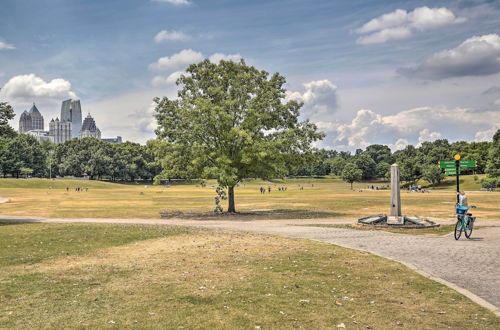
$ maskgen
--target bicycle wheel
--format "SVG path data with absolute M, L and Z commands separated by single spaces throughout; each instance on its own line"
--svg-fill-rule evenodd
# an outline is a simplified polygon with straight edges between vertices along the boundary
M 466 225 L 464 225 L 464 232 L 467 239 L 470 239 L 473 229 L 473 224 L 474 222 L 472 218 L 468 216 Z
M 462 230 L 462 221 L 459 219 L 456 224 L 455 229 L 454 236 L 457 241 L 460 238 Z

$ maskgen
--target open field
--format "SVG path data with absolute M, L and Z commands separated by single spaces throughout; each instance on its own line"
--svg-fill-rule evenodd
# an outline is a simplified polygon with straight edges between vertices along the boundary
M 0 249 L 3 257 L 0 267 L 0 328 L 188 328 L 192 329 L 277 328 L 334 328 L 343 323 L 347 328 L 384 329 L 397 327 L 410 328 L 492 329 L 500 326 L 500 319 L 453 290 L 419 275 L 399 264 L 373 255 L 318 242 L 288 239 L 271 236 L 218 231 L 203 231 L 178 227 L 152 226 L 65 224 L 6 224 L 0 227 Z
M 213 211 L 215 193 L 212 182 L 205 187 L 194 184 L 182 184 L 174 185 L 169 188 L 163 186 L 127 185 L 90 181 L 33 179 L 0 179 L 0 197 L 11 199 L 9 203 L 0 204 L 0 214 L 74 218 L 158 218 L 162 210 L 193 213 L 209 212 Z M 313 217 L 355 219 L 372 214 L 387 213 L 389 209 L 389 191 L 366 190 L 368 183 L 356 183 L 354 192 L 350 190 L 349 185 L 336 178 L 317 178 L 313 179 L 293 179 L 281 181 L 269 182 L 254 180 L 240 185 L 236 190 L 236 209 L 241 212 L 249 212 L 265 218 L 309 218 Z M 403 213 L 407 215 L 417 215 L 435 218 L 453 218 L 454 212 L 455 195 L 453 191 L 434 190 L 430 193 L 412 193 L 402 190 Z M 500 193 L 492 192 L 472 191 L 468 193 L 470 203 L 477 206 L 473 213 L 481 220 L 500 219 Z M 259 190 L 260 186 L 272 188 L 271 193 L 260 194 Z M 76 192 L 74 187 L 89 187 L 88 191 Z M 286 186 L 288 191 L 278 191 L 279 186 Z M 470 182 L 473 177 L 467 177 Z M 379 182 L 373 185 L 383 185 Z

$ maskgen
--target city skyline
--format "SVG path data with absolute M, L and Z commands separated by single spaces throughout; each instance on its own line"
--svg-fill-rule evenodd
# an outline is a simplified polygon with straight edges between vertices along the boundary
M 317 146 L 341 150 L 354 150 L 375 143 L 388 144 L 393 150 L 412 144 L 442 138 L 473 141 L 489 140 L 500 124 L 500 3 L 489 1 L 398 1 L 385 2 L 355 1 L 305 3 L 300 1 L 254 1 L 250 3 L 227 1 L 125 1 L 115 2 L 79 1 L 68 4 L 45 1 L 9 1 L 4 2 L 0 22 L 0 62 L 8 64 L 0 67 L 0 99 L 11 103 L 16 111 L 15 127 L 22 112 L 35 101 L 48 118 L 56 117 L 58 101 L 70 98 L 84 99 L 86 109 L 92 113 L 102 131 L 110 136 L 121 135 L 126 139 L 143 143 L 153 137 L 154 119 L 151 105 L 153 96 L 174 96 L 176 92 L 175 79 L 187 65 L 205 58 L 238 60 L 242 58 L 259 69 L 282 73 L 288 80 L 288 98 L 304 101 L 303 118 L 310 117 L 328 136 Z

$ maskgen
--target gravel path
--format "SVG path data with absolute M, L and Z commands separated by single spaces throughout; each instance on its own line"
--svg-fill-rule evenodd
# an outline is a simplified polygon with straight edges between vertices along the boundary
M 333 228 L 302 226 L 296 224 L 329 223 L 352 223 L 352 221 L 326 220 L 269 220 L 247 221 L 205 221 L 173 219 L 169 220 L 159 219 L 51 219 L 22 217 L 0 216 L 0 220 L 21 221 L 72 222 L 134 223 L 180 225 L 208 228 L 217 228 L 238 230 L 278 235 L 293 238 L 301 238 L 322 241 L 346 247 L 370 252 L 402 263 L 430 277 L 456 289 L 482 305 L 491 309 L 500 314 L 499 308 L 500 304 L 500 221 L 477 221 L 476 226 L 490 226 L 473 232 L 471 241 L 463 238 L 456 242 L 451 235 L 436 237 L 396 234 L 380 231 L 369 231 Z

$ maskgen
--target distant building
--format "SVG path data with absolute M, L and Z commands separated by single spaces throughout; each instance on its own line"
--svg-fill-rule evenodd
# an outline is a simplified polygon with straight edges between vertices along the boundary
M 25 111 L 21 114 L 19 122 L 19 133 L 26 133 L 32 130 L 44 130 L 44 121 L 43 117 L 39 111 L 34 102 L 33 105 L 29 111 Z
M 80 100 L 74 100 L 70 99 L 62 102 L 61 111 L 61 122 L 70 122 L 72 127 L 72 138 L 78 138 L 82 127 L 82 112 L 81 107 Z
M 20 115 L 19 124 L 19 133 L 27 133 L 28 131 L 32 130 L 32 122 L 30 114 L 26 111 L 25 111 Z
M 105 142 L 112 143 L 122 143 L 122 137 L 120 136 L 115 137 L 117 138 L 102 138 L 101 140 Z
M 57 144 L 62 143 L 72 138 L 72 123 L 68 121 L 60 121 L 57 117 L 55 121 L 53 118 L 49 124 L 49 135 L 52 136 L 53 142 Z
M 31 130 L 26 133 L 27 134 L 34 136 L 39 142 L 44 141 L 49 141 L 53 143 L 54 141 L 54 136 L 49 135 L 49 131 L 39 130 Z
M 101 140 L 101 133 L 99 129 L 97 127 L 95 121 L 92 117 L 91 118 L 90 112 L 87 117 L 84 120 L 81 129 L 80 134 L 80 138 L 91 137 Z

